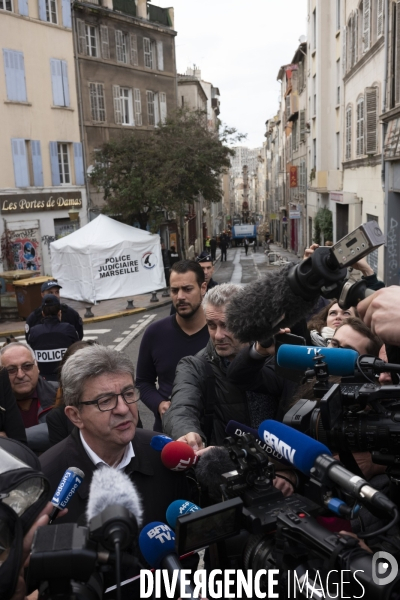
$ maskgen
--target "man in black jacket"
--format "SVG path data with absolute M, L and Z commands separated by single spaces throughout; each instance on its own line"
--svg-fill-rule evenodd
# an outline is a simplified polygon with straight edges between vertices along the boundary
M 58 381 L 58 368 L 66 351 L 74 342 L 78 341 L 78 334 L 72 325 L 68 323 L 61 323 L 61 306 L 58 298 L 53 295 L 49 294 L 44 297 L 42 305 L 42 312 L 44 319 L 43 323 L 35 326 L 31 329 L 28 335 L 28 340 L 30 345 L 34 351 L 39 368 L 40 374 L 48 380 L 53 381 Z
M 66 304 L 60 302 L 61 306 L 61 322 L 71 324 L 77 332 L 80 341 L 83 337 L 83 325 L 82 320 L 77 311 Z M 43 323 L 42 306 L 40 306 L 31 313 L 26 320 L 25 331 L 26 340 L 28 341 L 29 330 L 36 325 Z M 56 296 L 60 301 L 60 289 L 62 288 L 56 280 L 50 280 L 42 284 L 41 289 L 41 295 L 43 299 L 49 294 Z

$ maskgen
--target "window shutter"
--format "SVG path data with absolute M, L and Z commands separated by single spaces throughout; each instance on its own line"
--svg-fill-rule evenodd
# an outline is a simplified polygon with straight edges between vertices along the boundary
M 15 138 L 11 140 L 14 169 L 15 181 L 16 187 L 26 187 L 30 185 L 28 164 L 25 139 Z
M 44 183 L 43 176 L 42 161 L 40 141 L 31 140 L 32 161 L 34 186 L 43 187 Z
M 82 143 L 73 143 L 74 155 L 75 177 L 75 185 L 84 185 L 84 169 L 83 160 Z
M 152 91 L 148 91 L 146 92 L 147 98 L 148 120 L 148 124 L 150 125 L 154 125 L 155 123 L 155 113 L 154 109 L 155 101 L 155 95 Z
M 29 0 L 19 0 L 18 2 L 19 14 L 25 16 L 29 16 L 28 1 Z
M 100 28 L 101 48 L 102 58 L 105 59 L 110 59 L 109 44 L 108 27 L 103 25 Z
M 347 66 L 346 53 L 346 44 L 347 28 L 348 27 L 344 26 L 342 31 L 343 39 L 343 44 L 342 59 L 343 77 L 346 73 Z
M 356 127 L 357 133 L 356 138 L 356 155 L 361 157 L 364 153 L 364 98 L 363 98 L 357 102 L 357 122 Z
M 63 26 L 67 28 L 71 28 L 72 27 L 71 18 L 71 0 L 62 0 L 62 14 Z
M 145 67 L 147 67 L 151 69 L 153 68 L 153 63 L 152 50 L 150 40 L 149 38 L 143 38 L 144 51 L 144 55 Z
M 63 78 L 62 73 L 61 61 L 57 59 L 50 59 L 52 81 L 53 101 L 54 106 L 64 106 Z
M 104 93 L 104 88 L 103 84 L 99 83 L 97 85 L 97 93 L 98 115 L 98 120 L 101 122 L 105 122 L 106 118 L 105 104 Z
M 156 45 L 157 51 L 157 64 L 158 70 L 163 71 L 164 69 L 163 49 L 163 42 L 161 41 L 157 41 Z
M 384 25 L 384 0 L 378 0 L 377 9 L 377 37 L 379 37 L 383 35 L 384 31 L 383 27 Z
M 352 125 L 351 120 L 352 122 L 351 108 L 349 107 L 346 112 L 346 159 L 350 159 L 351 157 L 351 127 Z
M 371 19 L 371 0 L 364 0 L 363 5 L 363 51 L 366 52 L 370 47 L 370 29 Z
M 370 87 L 365 90 L 366 119 L 365 134 L 366 139 L 365 144 L 365 154 L 375 154 L 377 151 L 377 136 L 378 132 L 377 128 L 378 118 L 378 88 L 374 87 Z
M 120 86 L 116 85 L 113 85 L 113 91 L 114 109 L 115 123 L 118 124 L 122 124 L 122 112 L 121 107 L 120 90 Z
M 89 86 L 90 97 L 91 111 L 93 121 L 99 121 L 98 106 L 97 99 L 97 95 L 96 84 L 94 83 L 90 83 Z
M 131 34 L 130 37 L 131 60 L 131 62 L 132 66 L 138 66 L 138 61 L 137 40 L 137 35 L 135 34 Z
M 115 30 L 115 37 L 116 49 L 117 61 L 119 62 L 123 62 L 123 58 L 122 43 L 123 43 L 122 38 L 122 32 L 118 30 Z
M 162 92 L 159 94 L 160 100 L 160 115 L 161 123 L 165 123 L 167 116 L 167 111 L 166 94 Z
M 356 9 L 353 22 L 354 38 L 354 64 L 356 64 L 358 60 L 358 12 Z
M 394 70 L 395 86 L 395 104 L 398 104 L 400 101 L 400 0 L 396 1 L 396 29 L 395 52 L 395 66 Z
M 39 8 L 39 19 L 43 21 L 47 21 L 46 10 L 46 5 L 45 0 L 38 0 Z
M 70 106 L 70 96 L 69 92 L 68 75 L 68 70 L 67 61 L 61 61 L 62 77 L 63 90 L 64 98 L 64 104 L 66 107 Z
M 151 44 L 151 68 L 153 69 L 157 69 L 157 49 L 156 44 L 157 43 L 153 42 Z
M 52 177 L 52 185 L 57 186 L 61 185 L 60 178 L 60 174 L 58 160 L 58 146 L 57 142 L 49 142 L 50 152 L 51 171 Z
M 141 93 L 140 89 L 134 89 L 134 101 L 135 121 L 137 126 L 142 126 L 142 116 L 141 97 Z
M 24 62 L 24 57 L 22 52 L 15 51 L 11 50 L 3 49 L 3 53 L 5 70 L 7 94 L 8 100 L 22 102 L 27 101 Z
M 154 93 L 154 116 L 155 126 L 158 126 L 160 121 L 160 108 L 159 104 L 160 100 L 159 97 L 159 93 Z
M 304 142 L 306 138 L 305 119 L 305 110 L 301 110 L 300 113 L 299 118 L 300 116 L 300 142 Z
M 77 19 L 76 24 L 77 29 L 78 45 L 78 52 L 85 55 L 87 54 L 86 37 L 85 24 L 83 20 Z

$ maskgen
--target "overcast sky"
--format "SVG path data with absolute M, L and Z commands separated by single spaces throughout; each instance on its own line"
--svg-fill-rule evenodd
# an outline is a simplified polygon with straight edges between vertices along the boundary
M 154 5 L 165 7 L 173 6 L 175 10 L 176 48 L 178 73 L 185 73 L 188 66 L 198 65 L 201 69 L 202 78 L 220 89 L 221 112 L 220 117 L 223 122 L 249 135 L 241 144 L 252 148 L 261 146 L 264 140 L 265 121 L 277 113 L 280 86 L 276 80 L 280 66 L 291 62 L 299 43 L 300 35 L 307 35 L 307 0 L 153 0 Z

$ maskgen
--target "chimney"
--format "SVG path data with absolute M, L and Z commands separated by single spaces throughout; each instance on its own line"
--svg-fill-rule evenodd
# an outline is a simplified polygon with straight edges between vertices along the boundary
M 135 0 L 136 2 L 136 9 L 137 17 L 147 20 L 147 0 Z
M 171 23 L 171 28 L 174 29 L 174 8 L 172 7 L 168 7 L 170 8 L 167 8 L 169 15 L 169 16 Z

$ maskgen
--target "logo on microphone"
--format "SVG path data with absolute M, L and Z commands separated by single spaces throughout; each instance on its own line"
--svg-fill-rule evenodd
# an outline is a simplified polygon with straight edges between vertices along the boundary
M 398 573 L 398 564 L 395 558 L 389 553 L 384 551 L 380 551 L 373 554 L 372 565 L 372 579 L 376 585 L 383 586 L 393 582 Z
M 294 460 L 294 456 L 296 452 L 296 449 L 292 449 L 289 445 L 282 441 L 276 436 L 267 431 L 264 431 L 264 442 L 271 447 L 280 454 L 287 460 L 293 464 Z

